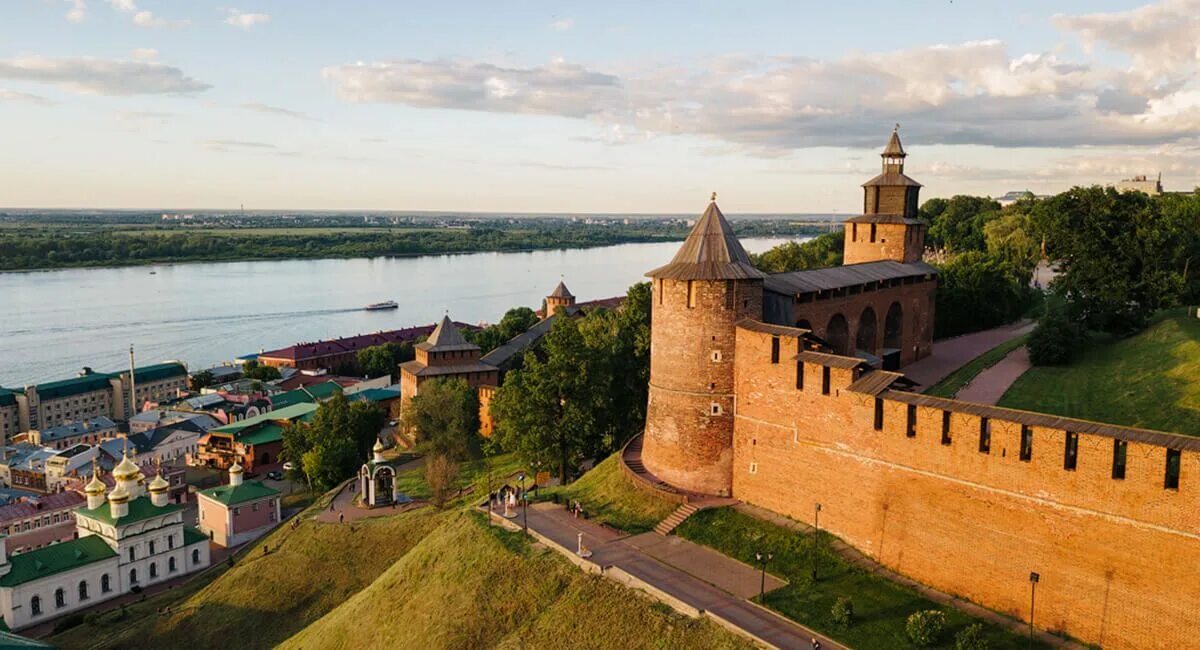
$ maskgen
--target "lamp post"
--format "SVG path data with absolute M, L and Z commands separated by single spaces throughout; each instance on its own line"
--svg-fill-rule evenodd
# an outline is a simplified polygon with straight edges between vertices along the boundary
M 1029 577 L 1031 588 L 1031 603 L 1029 625 L 1029 647 L 1032 648 L 1034 643 L 1034 612 L 1036 585 L 1039 581 L 1040 577 L 1037 572 L 1031 572 Z
M 818 564 L 818 558 L 820 534 L 819 523 L 819 514 L 822 507 L 820 503 L 816 503 L 814 510 L 814 530 L 812 550 L 812 560 L 811 577 L 814 582 L 817 578 L 818 572 L 817 568 Z
M 518 477 L 521 487 L 522 511 L 524 532 L 527 537 L 528 535 L 527 512 L 527 497 L 524 484 L 525 478 L 524 472 L 521 472 Z
M 764 554 L 760 552 L 756 552 L 755 556 L 757 561 L 760 565 L 761 570 L 760 581 L 760 603 L 762 603 L 765 595 L 765 568 L 768 562 L 772 559 L 773 555 L 769 553 Z

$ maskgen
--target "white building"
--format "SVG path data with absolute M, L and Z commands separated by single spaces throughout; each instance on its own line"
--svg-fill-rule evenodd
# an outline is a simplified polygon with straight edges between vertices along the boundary
M 87 505 L 75 511 L 77 539 L 9 557 L 4 547 L 4 540 L 0 537 L 0 612 L 9 628 L 18 629 L 45 622 L 144 587 L 176 578 L 207 567 L 210 561 L 208 540 L 203 534 L 183 524 L 183 507 L 168 503 L 169 484 L 159 476 L 148 484 L 149 496 L 143 496 L 140 484 L 145 479 L 135 464 L 126 458 L 112 471 L 117 486 L 106 496 L 106 488 L 96 475 L 86 487 Z

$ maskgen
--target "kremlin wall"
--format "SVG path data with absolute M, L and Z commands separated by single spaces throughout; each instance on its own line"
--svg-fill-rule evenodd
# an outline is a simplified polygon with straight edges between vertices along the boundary
M 873 213 L 847 222 L 847 260 L 864 230 L 881 238 L 873 223 L 902 227 L 873 257 L 840 268 L 847 286 L 820 289 L 840 297 L 840 311 L 797 299 L 793 311 L 763 308 L 777 280 L 754 269 L 714 201 L 671 263 L 648 273 L 653 283 L 650 395 L 641 458 L 649 474 L 681 491 L 729 496 L 811 524 L 819 507 L 820 525 L 896 572 L 1028 622 L 1035 587 L 1034 626 L 1107 647 L 1200 648 L 1200 486 L 1200 439 L 915 394 L 901 373 L 886 370 L 869 348 L 890 338 L 904 341 L 900 366 L 929 353 L 936 271 L 911 256 L 913 247 L 923 247 L 923 226 L 915 224 L 915 182 L 903 176 L 903 151 L 895 133 L 884 154 L 886 186 L 867 186 L 867 204 L 901 206 L 903 214 Z M 881 311 L 890 303 L 909 315 L 891 324 L 892 333 L 861 332 L 864 310 Z M 830 322 L 855 319 L 848 342 L 829 340 Z M 794 285 L 819 284 L 823 269 L 786 274 Z

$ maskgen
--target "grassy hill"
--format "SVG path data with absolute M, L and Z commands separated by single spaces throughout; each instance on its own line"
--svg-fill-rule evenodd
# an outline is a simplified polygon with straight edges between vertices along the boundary
M 103 615 L 96 625 L 83 624 L 48 640 L 63 649 L 155 645 L 166 647 L 227 647 L 234 638 L 240 648 L 271 648 L 360 592 L 448 516 L 425 509 L 395 516 L 363 520 L 350 525 L 324 524 L 305 520 L 295 531 L 285 526 L 254 546 L 246 557 L 204 587 L 177 589 L 130 607 L 124 619 L 116 612 Z M 171 606 L 172 614 L 159 616 L 156 612 L 162 606 Z M 263 557 L 261 550 L 263 542 L 275 550 Z
M 640 595 L 597 576 L 585 574 L 552 551 L 531 546 L 518 534 L 487 526 L 481 514 L 458 511 L 363 591 L 283 644 L 286 648 L 343 648 L 388 647 L 467 648 L 490 647 L 515 648 L 560 647 L 593 648 L 748 648 L 753 646 L 708 621 L 686 618 Z
M 579 500 L 592 518 L 630 533 L 644 532 L 650 530 L 676 508 L 677 504 L 649 492 L 635 488 L 624 475 L 619 464 L 619 453 L 611 455 L 570 485 L 547 492 L 551 494 L 556 492 L 568 501 Z
M 1106 422 L 1200 436 L 1200 321 L 1176 311 L 1165 315 L 1144 331 L 1130 338 L 1089 347 L 1077 361 L 1065 367 L 1035 367 L 1020 377 L 1001 399 L 1000 406 L 1037 411 Z

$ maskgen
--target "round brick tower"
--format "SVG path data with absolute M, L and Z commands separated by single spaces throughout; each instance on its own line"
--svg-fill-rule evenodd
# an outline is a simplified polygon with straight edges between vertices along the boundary
M 744 318 L 762 319 L 763 274 L 755 268 L 715 202 L 716 195 L 670 264 L 646 273 L 652 280 L 651 368 L 642 460 L 648 471 L 677 488 L 707 494 L 727 495 L 731 492 L 734 394 L 735 323 Z

